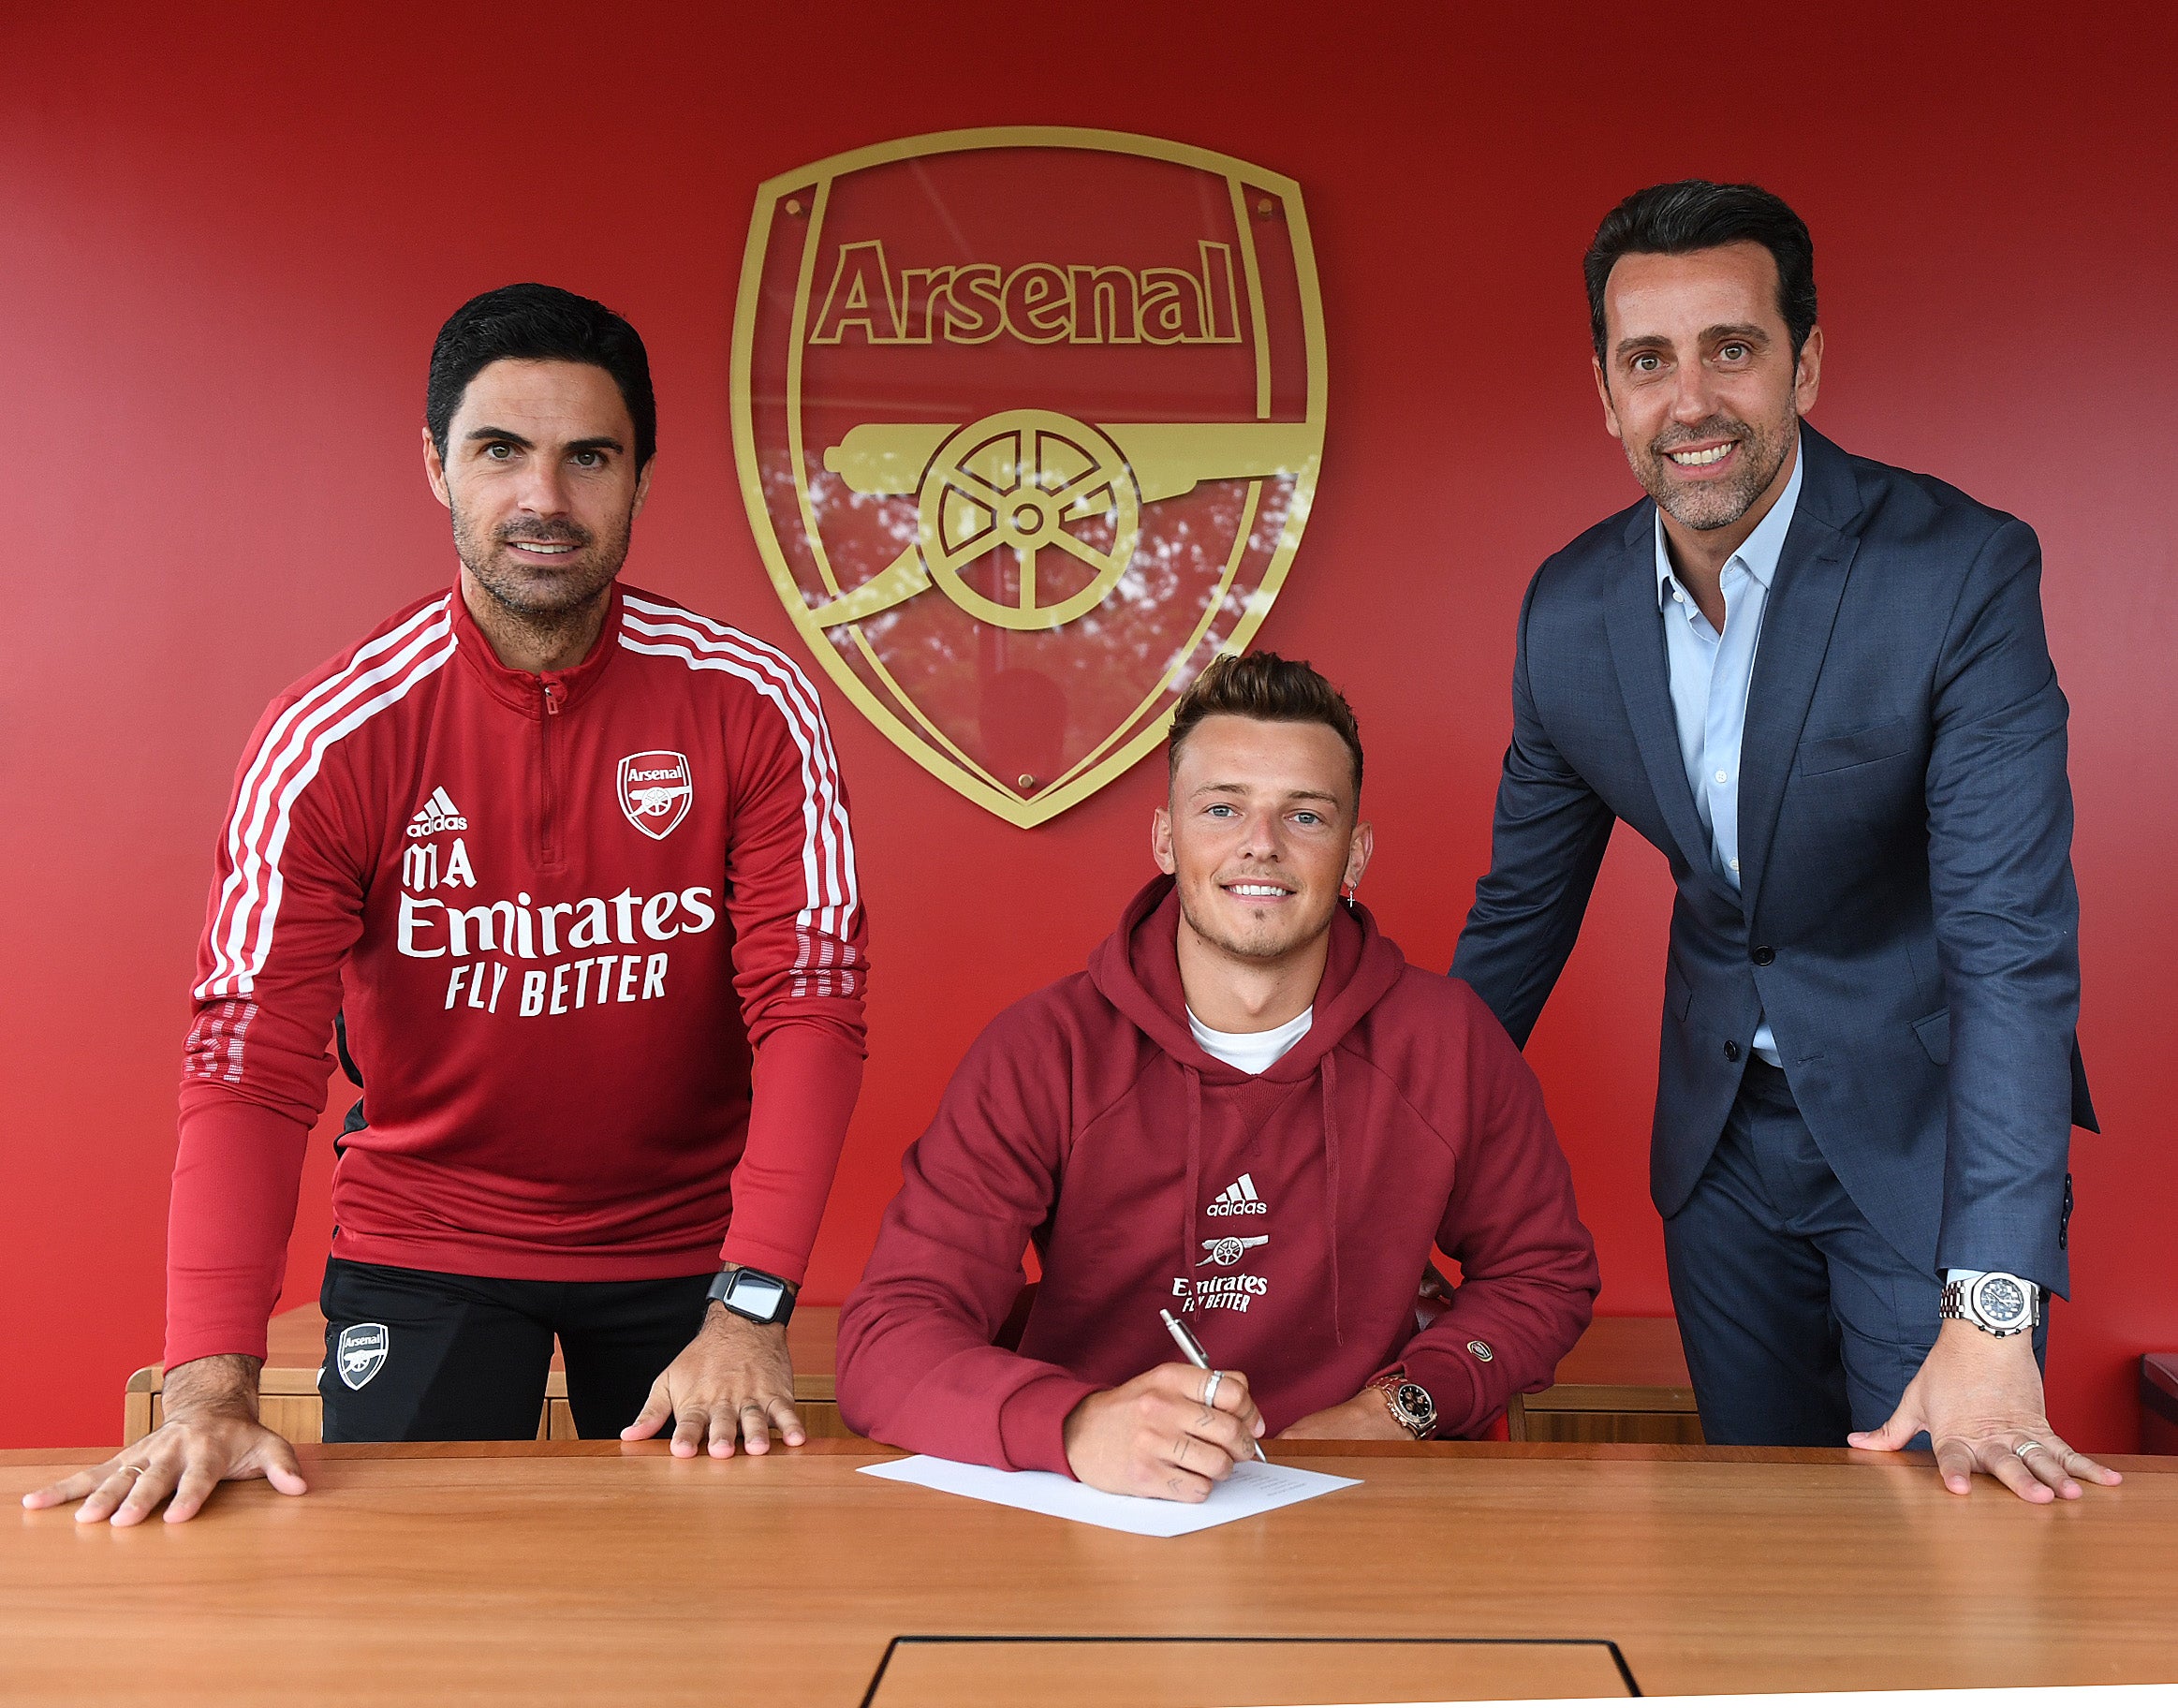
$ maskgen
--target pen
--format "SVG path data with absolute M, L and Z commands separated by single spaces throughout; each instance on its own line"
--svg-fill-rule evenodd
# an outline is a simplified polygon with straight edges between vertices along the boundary
M 1212 1368 L 1206 1354 L 1190 1330 L 1168 1310 L 1161 1310 L 1160 1314 L 1165 1325 L 1189 1363 L 1199 1369 L 1207 1371 Z M 1268 1460 L 1259 1442 L 1251 1442 L 1256 1461 L 1267 1464 Z

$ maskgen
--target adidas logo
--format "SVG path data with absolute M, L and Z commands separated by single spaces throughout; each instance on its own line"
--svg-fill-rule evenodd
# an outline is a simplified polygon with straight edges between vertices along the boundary
M 413 839 L 450 831 L 466 831 L 468 823 L 442 787 L 434 790 L 423 806 L 414 814 L 407 827 L 407 835 Z
M 1269 1207 L 1258 1198 L 1250 1174 L 1244 1172 L 1207 1207 L 1206 1214 L 1211 1216 L 1265 1215 Z

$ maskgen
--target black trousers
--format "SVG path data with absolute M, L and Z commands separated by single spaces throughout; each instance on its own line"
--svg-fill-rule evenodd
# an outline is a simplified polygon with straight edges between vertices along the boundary
M 568 1400 L 579 1433 L 584 1437 L 612 1437 L 637 1417 L 655 1379 L 691 1341 L 703 1322 L 712 1274 L 640 1282 L 573 1283 L 482 1278 L 333 1259 L 328 1261 L 320 1300 L 327 1321 L 326 1358 L 318 1381 L 326 1442 L 531 1439 L 537 1435 L 555 1335 L 564 1353 Z
M 1783 1071 L 1753 1058 L 1715 1152 L 1688 1201 L 1664 1224 L 1670 1288 L 1705 1436 L 1714 1445 L 1843 1447 L 1848 1430 L 1872 1430 L 1886 1422 L 1932 1347 L 1939 1325 L 1941 1276 L 1908 1260 L 1875 1229 L 1839 1182 L 1797 1108 Z M 2034 1341 L 2038 1358 L 2046 1345 L 2047 1316 Z

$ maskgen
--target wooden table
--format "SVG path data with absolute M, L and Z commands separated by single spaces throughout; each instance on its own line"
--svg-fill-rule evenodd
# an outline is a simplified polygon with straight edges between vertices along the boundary
M 0 1528 L 0 1697 L 186 1701 L 643 1701 L 647 1703 L 916 1704 L 1381 1701 L 1577 1694 L 1702 1692 L 2178 1681 L 2178 1477 L 2164 1460 L 2118 1460 L 2129 1480 L 2075 1502 L 2033 1509 L 1982 1480 L 1966 1499 L 1943 1493 L 1926 1460 L 1812 1450 L 1573 1444 L 1273 1444 L 1273 1458 L 1365 1479 L 1358 1488 L 1187 1538 L 1131 1538 L 856 1475 L 886 1450 L 847 1439 L 728 1461 L 671 1459 L 656 1442 L 303 1448 L 311 1494 L 284 1498 L 259 1483 L 228 1487 L 188 1525 L 77 1526 L 66 1509 L 22 1513 Z M 0 1488 L 14 1495 L 97 1453 L 0 1452 Z
M 1517 1396 L 1507 1417 L 1512 1440 L 1700 1443 L 1702 1436 L 1674 1318 L 1598 1318 L 1559 1366 L 1554 1386 L 1534 1396 Z M 324 1319 L 316 1304 L 275 1315 L 268 1328 L 268 1358 L 260 1378 L 260 1411 L 265 1423 L 299 1444 L 321 1441 L 321 1405 L 316 1386 L 324 1348 Z M 797 1309 L 787 1328 L 798 1406 L 813 1438 L 847 1437 L 837 1409 L 833 1383 L 838 1306 L 809 1305 Z M 164 1367 L 151 1364 L 129 1377 L 125 1396 L 125 1446 L 158 1426 Z M 537 1439 L 576 1439 L 559 1357 L 555 1353 Z

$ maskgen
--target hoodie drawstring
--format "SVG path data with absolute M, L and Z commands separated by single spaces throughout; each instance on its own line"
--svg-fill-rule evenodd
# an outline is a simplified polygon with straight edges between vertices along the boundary
M 1186 1135 L 1186 1169 L 1185 1190 L 1183 1201 L 1183 1240 L 1179 1267 L 1181 1276 L 1193 1275 L 1193 1254 L 1199 1239 L 1199 1187 L 1201 1166 L 1202 1094 L 1199 1074 L 1193 1067 L 1183 1062 L 1179 1064 L 1188 1089 L 1188 1114 Z
M 1340 1183 L 1340 1150 L 1335 1111 L 1335 1049 L 1325 1052 L 1318 1065 L 1323 1105 L 1323 1123 L 1325 1148 L 1325 1174 L 1331 1268 L 1331 1291 L 1335 1344 L 1343 1347 L 1343 1326 L 1340 1304 L 1339 1192 Z

